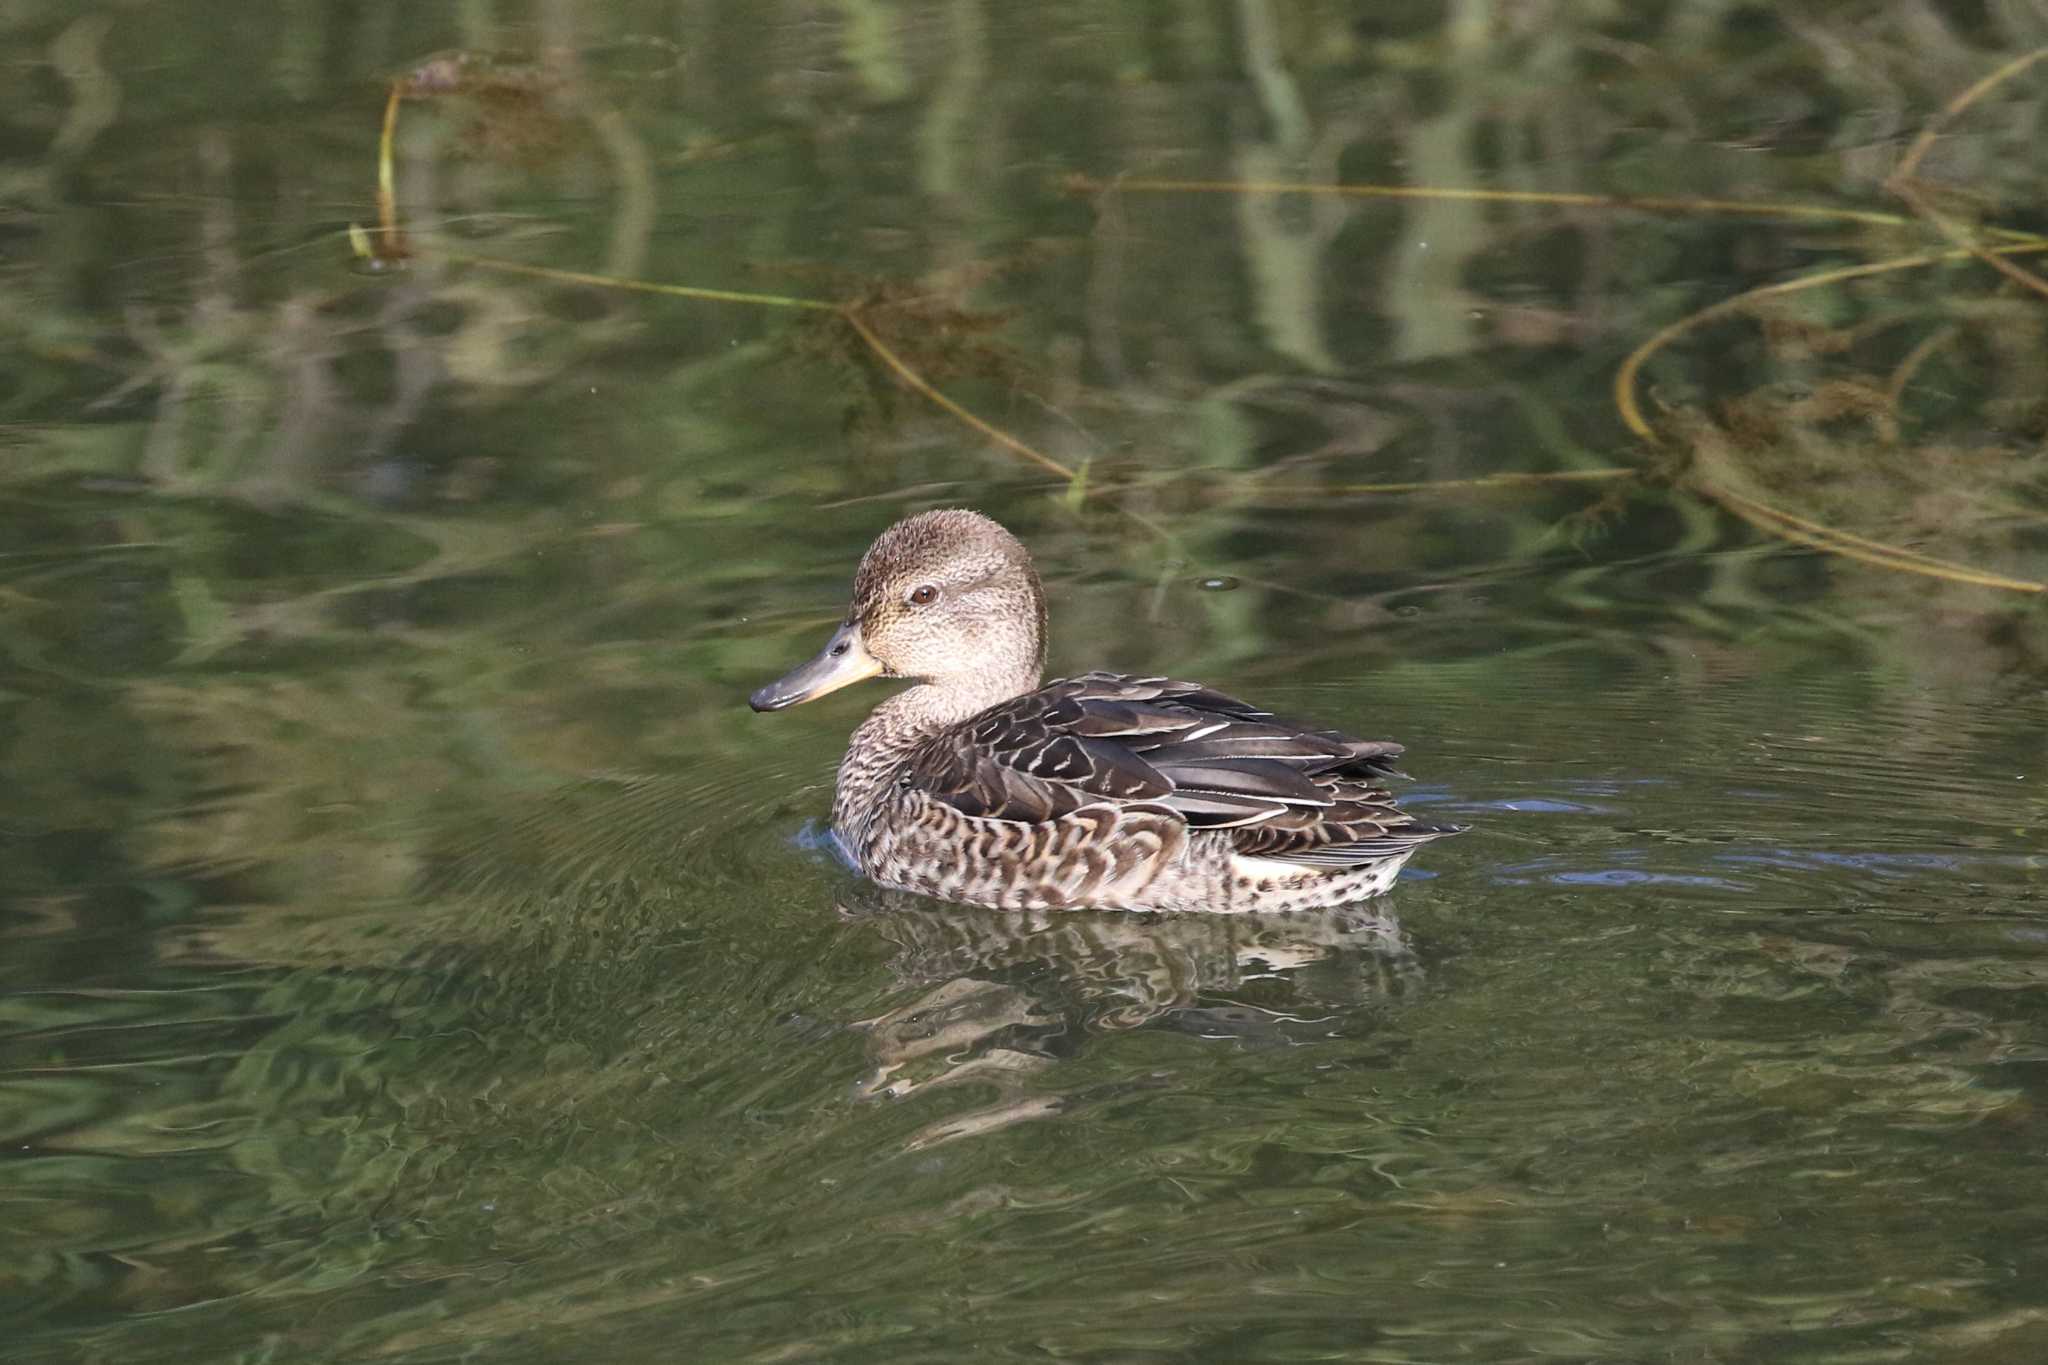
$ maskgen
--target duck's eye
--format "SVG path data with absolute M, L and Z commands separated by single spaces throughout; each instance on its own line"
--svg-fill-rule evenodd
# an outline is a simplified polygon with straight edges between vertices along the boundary
M 926 584 L 915 588 L 909 595 L 907 600 L 913 605 L 922 606 L 929 605 L 937 600 L 940 594 L 936 586 Z

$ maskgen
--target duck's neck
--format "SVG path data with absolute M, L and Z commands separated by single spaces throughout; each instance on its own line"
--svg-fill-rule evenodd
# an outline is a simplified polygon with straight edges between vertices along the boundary
M 838 772 L 832 822 L 843 838 L 857 839 L 862 824 L 886 784 L 894 780 L 898 765 L 924 740 L 999 703 L 1037 689 L 1042 669 L 1034 662 L 1027 667 L 996 671 L 973 678 L 919 683 L 880 703 L 854 733 Z

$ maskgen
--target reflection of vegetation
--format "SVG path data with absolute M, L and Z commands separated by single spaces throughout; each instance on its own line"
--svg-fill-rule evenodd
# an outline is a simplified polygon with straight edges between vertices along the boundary
M 850 409 L 855 421 L 887 420 L 893 377 L 989 440 L 1068 481 L 1064 500 L 1077 511 L 1089 493 L 1085 463 L 1078 472 L 973 413 L 940 391 L 932 380 L 978 371 L 997 378 L 1016 366 L 979 338 L 999 320 L 937 298 L 925 290 L 876 283 L 838 304 L 599 276 L 459 255 L 449 258 L 490 269 L 633 291 L 798 310 L 812 314 L 800 352 L 834 363 L 859 395 Z M 1472 203 L 1592 207 L 1899 225 L 1894 215 L 1804 205 L 1753 205 L 1740 200 L 1662 196 L 1607 198 L 1582 193 L 1273 181 L 1269 147 L 1246 147 L 1255 171 L 1245 181 L 1120 180 L 1109 186 L 1071 175 L 1065 185 L 1107 197 L 1133 192 L 1227 193 L 1248 206 L 1241 217 L 1250 235 L 1274 249 L 1250 251 L 1255 269 L 1264 266 L 1261 320 L 1279 348 L 1318 373 L 1335 368 L 1314 325 L 1302 331 L 1290 296 L 1306 292 L 1328 230 L 1302 255 L 1266 210 L 1288 197 L 1304 197 L 1318 210 L 1345 199 L 1384 198 L 1455 210 Z M 379 147 L 378 204 L 381 228 L 375 238 L 351 225 L 356 255 L 380 270 L 400 263 L 412 253 L 399 223 L 393 167 L 397 114 L 407 98 L 458 96 L 513 125 L 533 118 L 526 106 L 547 104 L 545 87 L 529 69 L 459 52 L 431 59 L 392 81 Z M 1753 500 L 1704 467 L 1694 467 L 1689 481 L 1758 529 L 1880 567 L 2008 591 L 2048 592 L 2048 582 L 1991 573 L 1869 538 Z M 1957 247 L 1951 256 L 1974 256 L 2032 291 L 2048 296 L 2048 286 L 2009 258 L 2048 248 L 2034 234 L 1996 229 L 1997 247 L 1984 246 L 1935 204 L 1915 174 L 1943 125 L 2043 58 L 2048 47 L 2010 61 L 1954 99 L 1921 134 L 1887 183 Z M 1945 256 L 1924 253 L 1870 265 L 1830 270 L 1719 302 L 1659 330 L 1625 359 L 1615 379 L 1616 398 L 1625 424 L 1647 441 L 1657 439 L 1636 398 L 1637 377 L 1651 356 L 1705 321 L 1733 314 L 1752 300 L 1774 300 L 1824 286 L 1939 263 Z M 1293 154 L 1307 150 L 1303 121 L 1291 80 L 1275 63 L 1273 33 L 1262 8 L 1254 5 L 1245 20 L 1246 59 L 1261 95 Z M 1458 285 L 1434 277 L 1435 262 L 1473 254 L 1477 240 L 1462 210 L 1438 225 L 1454 249 L 1433 258 L 1419 279 L 1456 312 L 1465 311 Z M 1417 306 L 1389 303 L 1423 353 L 1471 348 L 1463 324 L 1417 326 Z M 1913 370 L 1948 339 L 1938 333 L 1897 367 L 1886 393 L 1895 407 Z M 1463 117 L 1449 117 L 1415 133 L 1418 143 L 1437 141 L 1447 127 L 1461 140 L 1470 131 Z M 1594 524 L 1615 502 L 1611 496 L 1587 512 L 1582 523 Z M 1485 480 L 1444 480 L 1441 487 L 1489 486 Z M 1132 514 L 1148 530 L 1168 534 L 1151 518 Z M 966 26 L 978 51 L 978 28 Z
M 1996 573 L 1842 529 L 1843 522 L 1797 515 L 1751 497 L 1740 488 L 1742 480 L 1694 422 L 1690 463 L 1681 467 L 1683 475 L 1717 501 L 1760 528 L 1859 561 L 1927 577 L 2020 593 L 2048 593 L 2048 585 L 2036 579 Z M 1876 432 L 1888 446 L 1899 442 L 1901 407 L 1909 384 L 1923 380 L 1928 360 L 1954 343 L 1958 330 L 1952 325 L 1935 331 L 1895 362 L 1887 380 L 1875 375 L 1828 382 L 1810 403 L 1796 393 L 1786 418 L 1797 423 L 1816 413 L 1837 418 L 1859 414 L 1880 418 Z M 1752 291 L 1703 310 L 1662 330 L 1628 357 L 1617 378 L 1617 394 L 1625 421 L 1641 436 L 1654 436 L 1635 401 L 1634 384 L 1640 364 L 1674 337 L 1709 320 L 1732 316 L 1795 293 L 1940 261 L 1940 256 L 1923 255 L 1834 271 Z M 1804 460 L 1779 461 L 1770 446 L 1773 437 L 1759 427 L 1763 405 L 1752 395 L 1734 444 L 1772 458 L 1783 474 L 1803 475 L 1805 485 L 1864 484 L 1867 500 L 1887 507 L 1892 490 L 1858 443 L 1832 451 L 1833 459 L 1817 460 L 1818 449 L 1809 442 Z M 1856 348 L 1859 333 L 1888 331 L 1883 320 L 1839 333 L 1803 320 L 1766 314 L 1766 335 L 1775 349 L 1788 351 L 1805 363 Z M 1908 540 L 1915 543 L 1953 528 L 1946 520 L 1912 526 Z M 2023 486 L 2033 484 L 2031 464 L 2020 453 L 2006 468 L 2015 469 Z M 1950 463 L 1943 472 L 1952 480 L 1962 472 Z M 2026 329 L 2038 335 L 2039 327 L 2029 318 Z M 1868 525 L 1868 514 L 1849 520 Z

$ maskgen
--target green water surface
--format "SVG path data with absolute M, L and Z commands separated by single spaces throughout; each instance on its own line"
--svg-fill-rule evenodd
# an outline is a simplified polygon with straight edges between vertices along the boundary
M 0 840 L 0 1360 L 22 1361 L 1889 1361 L 2031 1362 L 2048 1356 L 2048 694 L 2042 597 L 1822 552 L 1732 511 L 1686 456 L 1746 461 L 1743 489 L 1874 542 L 2028 581 L 2048 577 L 2044 301 L 1967 260 L 1792 295 L 1660 351 L 1637 387 L 1666 447 L 1629 433 L 1608 391 L 1623 358 L 1663 326 L 1750 287 L 1947 246 L 1931 226 L 1599 206 L 1149 190 L 1136 181 L 1299 181 L 1736 199 L 1907 214 L 1883 179 L 1949 99 L 2048 36 L 2027 4 L 1094 3 L 682 0 L 600 6 L 279 2 L 0 6 Z M 1256 918 L 1001 915 L 877 892 L 839 864 L 823 836 L 833 763 L 881 684 L 763 718 L 743 698 L 823 640 L 865 543 L 898 515 L 976 505 L 1026 539 L 1049 586 L 1054 668 L 1173 673 L 1408 748 L 1406 803 L 1474 829 L 1423 851 L 1389 898 L 1327 914 Z M 1959 231 L 2040 219 L 2039 68 L 1963 110 L 1921 168 Z M 916 395 L 830 314 L 626 292 L 491 268 L 491 261 L 861 305 L 899 359 L 1042 458 L 1006 449 Z M 411 262 L 376 272 L 351 259 L 347 225 L 376 226 L 377 138 L 391 79 L 449 52 L 452 83 L 400 106 L 394 178 Z

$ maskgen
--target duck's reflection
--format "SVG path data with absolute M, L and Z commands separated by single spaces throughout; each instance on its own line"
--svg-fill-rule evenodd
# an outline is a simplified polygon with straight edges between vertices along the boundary
M 1423 970 L 1384 901 L 1295 914 L 1218 916 L 1000 912 L 963 908 L 864 887 L 842 894 L 838 912 L 886 939 L 895 949 L 890 965 L 900 990 L 917 992 L 908 1002 L 853 1025 L 866 1035 L 870 1066 L 855 1088 L 860 1096 L 901 1098 L 922 1089 L 976 1081 L 994 1085 L 1002 1099 L 989 1109 L 955 1115 L 912 1139 L 920 1147 L 1069 1109 L 1090 1096 L 1050 1093 L 1032 1077 L 1084 1047 L 1090 1035 L 1146 1027 L 1177 1030 L 1247 1046 L 1287 1046 L 1368 1032 L 1376 1015 L 1371 1008 L 1417 991 Z M 1119 1083 L 1119 1091 L 1146 1084 L 1145 1077 Z

